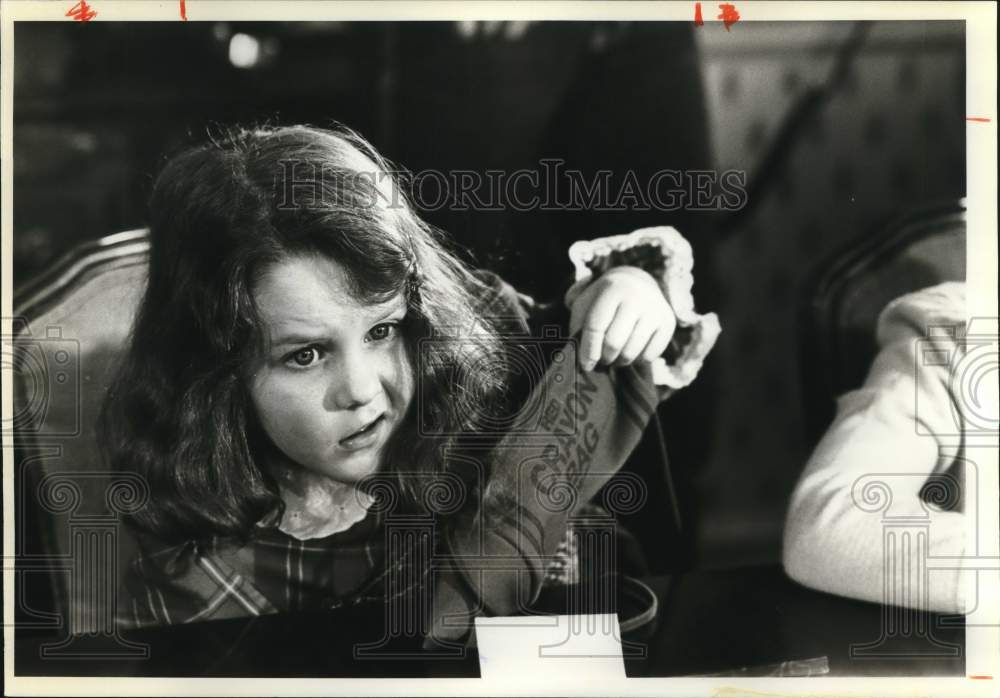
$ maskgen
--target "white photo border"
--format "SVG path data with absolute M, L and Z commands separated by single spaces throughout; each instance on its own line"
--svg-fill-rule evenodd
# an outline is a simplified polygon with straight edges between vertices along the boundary
M 788 695 L 873 694 L 888 695 L 997 695 L 1000 677 L 1000 570 L 990 569 L 967 575 L 970 587 L 978 582 L 979 607 L 968 618 L 966 649 L 967 677 L 943 678 L 698 678 L 633 678 L 598 684 L 547 681 L 543 676 L 510 677 L 502 682 L 483 679 L 370 680 L 346 679 L 231 679 L 20 677 L 14 675 L 14 557 L 4 557 L 4 683 L 10 695 L 544 695 L 737 695 L 760 692 Z M 997 317 L 997 55 L 996 4 L 973 2 L 904 3 L 886 2 L 735 2 L 742 23 L 761 21 L 872 20 L 966 20 L 966 114 L 989 121 L 967 121 L 967 222 L 968 317 Z M 187 21 L 248 20 L 551 20 L 629 20 L 692 21 L 694 2 L 481 2 L 415 1 L 351 2 L 256 0 L 185 0 Z M 2 288 L 3 335 L 11 332 L 13 281 L 13 143 L 14 22 L 21 21 L 74 21 L 64 15 L 76 0 L 0 0 L 2 35 L 0 63 L 0 161 L 2 165 Z M 982 496 L 980 557 L 995 560 L 1000 556 L 1000 535 L 998 446 L 981 449 Z M 93 0 L 90 4 L 100 13 L 93 21 L 180 21 L 179 0 Z M 4 551 L 14 550 L 13 448 L 3 443 Z M 12 390 L 8 366 L 4 366 L 2 401 L 4 420 L 12 416 Z M 706 23 L 712 23 L 715 5 L 704 2 Z

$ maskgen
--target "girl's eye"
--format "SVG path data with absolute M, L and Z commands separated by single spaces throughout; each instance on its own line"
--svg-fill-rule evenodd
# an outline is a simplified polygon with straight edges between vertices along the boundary
M 310 366 L 321 358 L 321 353 L 319 348 L 314 346 L 309 346 L 297 350 L 287 357 L 286 362 L 290 363 L 295 366 L 304 368 Z
M 369 339 L 373 341 L 380 341 L 388 339 L 394 335 L 398 327 L 398 323 L 392 322 L 387 322 L 374 326 L 369 332 Z

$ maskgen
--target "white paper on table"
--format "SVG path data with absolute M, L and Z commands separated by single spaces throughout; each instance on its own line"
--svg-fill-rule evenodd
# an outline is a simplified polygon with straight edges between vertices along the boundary
M 626 678 L 617 614 L 531 616 L 476 618 L 475 627 L 482 679 L 511 677 L 512 672 L 540 675 L 550 678 L 561 676 L 616 679 Z

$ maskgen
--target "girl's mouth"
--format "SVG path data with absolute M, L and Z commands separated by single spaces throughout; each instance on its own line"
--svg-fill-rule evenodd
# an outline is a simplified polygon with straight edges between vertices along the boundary
M 383 413 L 357 431 L 346 437 L 340 440 L 339 445 L 343 448 L 350 451 L 360 450 L 368 447 L 379 441 L 386 422 L 385 414 Z

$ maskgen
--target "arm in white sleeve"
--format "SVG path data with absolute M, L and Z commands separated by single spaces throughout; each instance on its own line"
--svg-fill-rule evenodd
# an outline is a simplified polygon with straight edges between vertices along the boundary
M 964 554 L 965 524 L 961 512 L 940 510 L 921 499 L 920 492 L 930 475 L 944 473 L 953 461 L 932 434 L 953 434 L 956 429 L 948 386 L 948 366 L 929 366 L 917 362 L 918 341 L 926 331 L 925 322 L 941 324 L 941 313 L 927 313 L 928 302 L 938 311 L 943 300 L 950 304 L 949 320 L 964 323 L 964 295 L 937 287 L 896 300 L 881 316 L 879 334 L 882 347 L 862 388 L 840 397 L 836 418 L 812 455 L 792 495 L 785 527 L 783 561 L 788 575 L 804 585 L 832 593 L 880 603 L 888 602 L 946 612 L 963 612 L 963 602 L 958 569 L 929 571 L 925 591 L 887 595 L 886 589 L 905 589 L 904 575 L 909 575 L 911 592 L 924 565 L 919 555 L 907 555 L 899 537 L 892 546 L 884 546 L 885 518 L 912 517 L 918 531 L 926 522 L 928 556 L 960 556 Z M 889 491 L 892 499 L 883 508 L 876 498 Z

